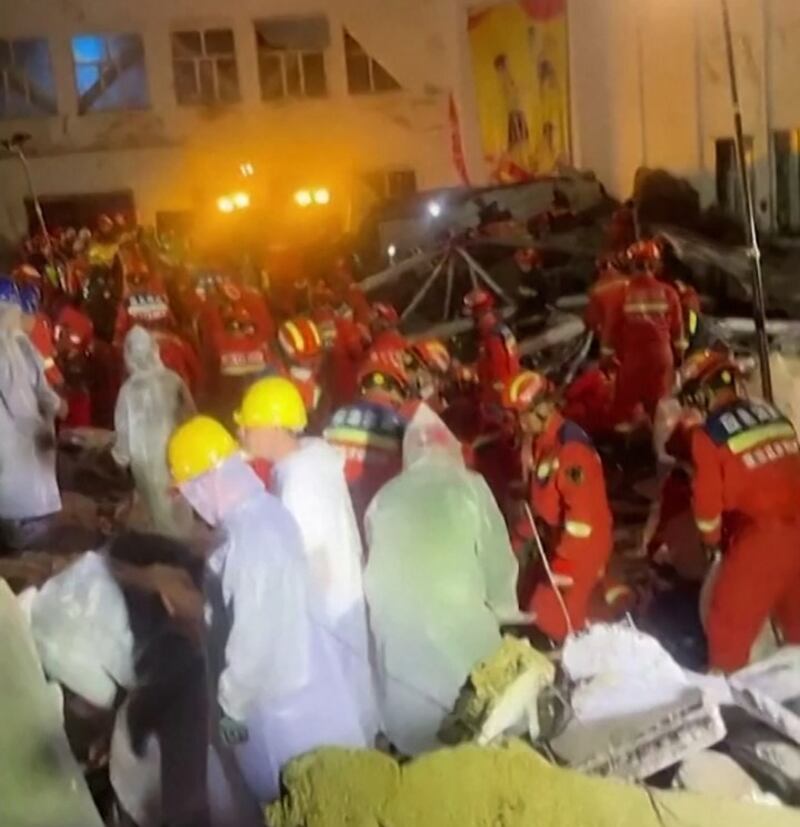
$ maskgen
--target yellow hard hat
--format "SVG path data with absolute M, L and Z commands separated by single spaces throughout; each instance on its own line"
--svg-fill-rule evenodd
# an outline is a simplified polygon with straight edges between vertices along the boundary
M 233 416 L 239 426 L 246 428 L 280 428 L 293 431 L 303 431 L 308 424 L 307 413 L 300 392 L 292 382 L 282 377 L 268 377 L 253 384 L 245 394 L 240 408 Z
M 167 451 L 170 470 L 175 484 L 182 484 L 205 474 L 236 453 L 238 449 L 237 443 L 225 427 L 212 418 L 204 416 L 195 416 L 176 429 L 170 438 Z

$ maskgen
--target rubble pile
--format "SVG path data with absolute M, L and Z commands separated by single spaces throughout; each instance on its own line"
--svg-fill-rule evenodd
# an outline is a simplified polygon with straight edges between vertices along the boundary
M 529 827 L 533 825 L 582 825 L 589 827 L 707 827 L 711 811 L 716 822 L 731 827 L 788 827 L 797 823 L 798 815 L 788 809 L 764 807 L 682 792 L 653 790 L 613 780 L 593 778 L 552 765 L 523 742 L 513 741 L 489 748 L 469 745 L 432 752 L 403 765 L 376 751 L 355 752 L 328 748 L 295 760 L 283 773 L 285 795 L 280 801 L 266 808 L 266 821 L 273 827 L 338 827 L 346 823 L 362 827 Z

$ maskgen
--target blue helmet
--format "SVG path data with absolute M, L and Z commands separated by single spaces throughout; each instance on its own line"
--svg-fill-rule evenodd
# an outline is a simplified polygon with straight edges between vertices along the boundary
M 41 301 L 41 293 L 39 288 L 32 284 L 27 284 L 19 287 L 19 299 L 23 312 L 27 314 L 35 314 L 39 309 Z
M 13 304 L 21 307 L 20 295 L 16 284 L 10 276 L 4 274 L 0 276 L 0 303 Z

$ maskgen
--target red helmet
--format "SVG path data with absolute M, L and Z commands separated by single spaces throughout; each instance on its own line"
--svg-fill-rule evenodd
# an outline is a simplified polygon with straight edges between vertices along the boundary
M 634 270 L 653 270 L 657 268 L 661 261 L 662 257 L 662 252 L 661 245 L 655 240 L 650 239 L 636 242 L 627 249 L 626 256 Z
M 495 306 L 495 300 L 493 295 L 489 292 L 480 288 L 476 288 L 469 292 L 464 299 L 464 306 L 465 312 L 474 316 L 479 316 L 492 310 Z
M 441 341 L 437 339 L 430 339 L 414 343 L 409 349 L 410 353 L 421 365 L 432 373 L 441 375 L 445 375 L 449 372 L 451 365 L 451 357 L 447 346 Z
M 411 392 L 411 385 L 408 374 L 405 368 L 388 362 L 381 364 L 368 360 L 359 372 L 358 380 L 359 390 L 362 395 L 372 392 L 378 391 L 395 396 L 402 400 L 410 398 Z
M 532 371 L 522 371 L 507 381 L 502 394 L 502 404 L 504 408 L 522 413 L 530 408 L 540 397 L 551 394 L 553 389 L 549 380 L 539 373 Z
M 323 345 L 322 336 L 318 327 L 312 320 L 306 317 L 300 317 L 284 322 L 280 327 L 278 333 L 278 341 L 285 355 L 293 362 L 302 362 L 314 359 L 322 353 Z
M 705 350 L 689 355 L 680 371 L 680 393 L 681 399 L 690 404 L 698 401 L 698 393 L 707 387 L 714 391 L 727 387 L 735 389 L 737 378 L 741 376 L 741 371 L 738 365 L 729 354 L 723 351 L 711 350 Z
M 42 276 L 36 268 L 29 264 L 24 263 L 14 268 L 12 274 L 12 278 L 20 285 L 31 283 L 35 284 L 41 282 Z

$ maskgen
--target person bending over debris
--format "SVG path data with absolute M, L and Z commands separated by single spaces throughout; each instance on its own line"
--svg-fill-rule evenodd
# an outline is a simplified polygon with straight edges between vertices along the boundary
M 206 583 L 210 620 L 209 641 L 212 673 L 218 678 L 219 732 L 223 743 L 235 748 L 237 762 L 253 795 L 262 803 L 278 797 L 280 768 L 292 757 L 325 745 L 367 747 L 355 703 L 329 639 L 317 615 L 312 579 L 303 553 L 302 538 L 294 518 L 276 498 L 266 492 L 260 480 L 239 453 L 231 435 L 214 419 L 198 416 L 176 429 L 167 447 L 171 473 L 178 488 L 206 524 L 223 530 L 223 539 L 208 559 Z
M 365 585 L 376 652 L 379 702 L 386 736 L 402 753 L 413 755 L 436 746 L 439 726 L 452 707 L 472 667 L 501 646 L 500 625 L 520 620 L 516 597 L 517 565 L 501 513 L 484 479 L 465 468 L 460 443 L 428 406 L 421 405 L 408 427 L 403 442 L 404 471 L 381 489 L 371 503 L 365 520 L 370 545 Z
M 748 664 L 750 649 L 765 622 L 772 616 L 780 628 L 786 643 L 800 644 L 800 516 L 797 509 L 800 490 L 800 448 L 794 427 L 780 411 L 765 402 L 743 398 L 738 389 L 738 366 L 722 353 L 710 351 L 698 354 L 685 366 L 682 402 L 699 411 L 705 422 L 692 432 L 691 447 L 694 468 L 693 499 L 694 514 L 710 560 L 721 554 L 721 569 L 712 591 L 707 627 L 710 668 L 730 673 Z
M 171 536 L 187 536 L 191 526 L 191 514 L 180 501 L 175 502 L 169 495 L 170 479 L 166 459 L 166 446 L 173 429 L 196 411 L 189 389 L 177 374 L 163 366 L 155 337 L 142 327 L 134 326 L 127 335 L 124 344 L 124 358 L 129 377 L 122 387 L 116 404 L 115 417 L 116 442 L 113 451 L 114 460 L 123 467 L 131 466 L 138 494 L 143 500 L 154 530 Z
M 371 743 L 378 731 L 373 682 L 368 653 L 367 619 L 362 576 L 363 550 L 345 476 L 343 454 L 321 439 L 300 437 L 309 423 L 300 393 L 293 383 L 281 377 L 271 377 L 259 381 L 249 388 L 235 417 L 240 428 L 242 443 L 250 456 L 272 463 L 272 489 L 300 527 L 302 543 L 327 627 L 336 640 L 337 651 L 360 711 L 366 740 Z
M 586 624 L 591 595 L 602 580 L 612 549 L 612 518 L 607 498 L 601 461 L 589 437 L 575 424 L 563 418 L 556 407 L 555 391 L 547 379 L 535 372 L 523 371 L 507 383 L 503 396 L 504 408 L 515 412 L 523 440 L 523 466 L 530 480 L 530 501 L 533 513 L 554 530 L 552 561 L 553 582 L 541 582 L 534 590 L 530 605 L 537 626 L 552 639 L 562 641 L 570 630 L 579 630 Z M 527 513 L 517 529 L 521 538 L 532 539 L 535 528 Z

